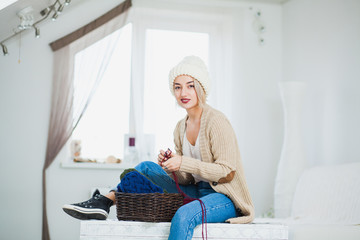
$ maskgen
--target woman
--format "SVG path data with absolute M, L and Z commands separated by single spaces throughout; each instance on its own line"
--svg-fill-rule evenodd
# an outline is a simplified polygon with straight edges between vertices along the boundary
M 168 161 L 163 161 L 165 152 L 161 150 L 158 156 L 158 164 L 151 162 L 143 162 L 134 168 L 150 179 L 154 183 L 171 193 L 177 193 L 175 181 L 170 177 L 172 172 L 176 173 L 181 189 L 192 198 L 200 198 L 205 205 L 206 209 L 207 223 L 213 222 L 248 223 L 254 219 L 254 209 L 244 176 L 239 150 L 235 134 L 230 123 L 223 114 L 206 104 L 206 98 L 209 94 L 210 86 L 209 74 L 205 64 L 199 57 L 193 56 L 186 57 L 169 72 L 169 83 L 170 89 L 176 99 L 177 103 L 187 111 L 186 117 L 178 122 L 174 132 L 174 138 L 176 154 L 172 153 Z M 202 223 L 202 209 L 199 201 L 193 201 L 179 208 L 172 220 L 169 239 L 191 239 L 195 227 Z M 78 204 L 66 205 L 62 208 L 72 216 L 81 219 L 106 219 L 110 207 L 115 201 L 115 194 L 113 191 L 104 196 L 96 193 L 90 200 Z

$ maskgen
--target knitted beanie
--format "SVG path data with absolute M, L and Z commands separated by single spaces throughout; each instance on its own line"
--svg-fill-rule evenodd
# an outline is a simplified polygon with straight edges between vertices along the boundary
M 188 75 L 192 77 L 198 81 L 203 89 L 206 97 L 209 95 L 211 85 L 210 84 L 210 80 L 209 73 L 207 69 L 206 65 L 202 59 L 196 56 L 187 56 L 179 63 L 174 67 L 173 67 L 169 73 L 169 87 L 172 94 L 174 95 L 174 91 L 173 86 L 175 78 L 181 75 Z

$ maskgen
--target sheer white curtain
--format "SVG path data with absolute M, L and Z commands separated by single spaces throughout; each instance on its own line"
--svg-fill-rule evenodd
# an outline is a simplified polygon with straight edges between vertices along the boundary
M 114 18 L 86 35 L 66 46 L 54 52 L 54 69 L 52 99 L 52 104 L 49 128 L 46 155 L 43 170 L 43 220 L 42 239 L 50 239 L 47 217 L 46 204 L 46 170 L 51 164 L 59 152 L 70 137 L 72 132 L 76 126 L 87 107 L 96 88 L 101 80 L 116 44 L 121 31 L 117 34 L 109 35 L 124 26 L 127 22 L 128 10 L 126 12 Z M 96 58 L 87 57 L 86 53 L 76 56 L 77 53 L 95 43 L 99 40 L 108 37 L 107 45 L 95 45 L 98 53 Z M 74 71 L 74 62 L 76 57 L 81 59 L 82 65 Z M 76 81 L 74 82 L 74 77 L 76 73 Z
M 78 43 L 71 46 L 70 55 L 72 55 L 72 60 L 76 62 L 76 69 L 73 70 L 74 97 L 73 106 L 73 119 L 77 119 L 79 121 L 73 122 L 73 128 L 78 123 L 98 85 L 103 76 L 116 45 L 121 34 L 121 30 L 109 35 L 105 34 L 106 38 L 101 42 L 97 42 L 92 45 L 94 39 L 100 38 L 103 33 L 99 33 L 100 37 L 96 34 L 96 38 L 92 38 L 92 36 L 86 36 L 87 43 Z M 91 44 L 91 51 L 82 51 Z
M 276 177 L 275 181 L 274 202 L 275 217 L 280 218 L 285 218 L 290 216 L 294 195 L 298 181 L 302 173 L 307 167 L 307 163 L 304 148 L 302 118 L 303 102 L 306 90 L 306 83 L 298 81 L 285 81 L 283 82 L 279 82 L 279 86 L 284 112 L 284 140 Z

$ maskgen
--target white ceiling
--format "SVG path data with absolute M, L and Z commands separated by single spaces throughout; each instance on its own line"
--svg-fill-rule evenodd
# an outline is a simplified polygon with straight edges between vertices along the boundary
M 41 19 L 40 11 L 47 7 L 55 2 L 55 0 L 18 0 L 18 1 L 5 8 L 0 11 L 0 42 L 10 36 L 16 31 L 20 21 L 19 17 L 17 15 L 20 11 L 30 6 L 33 9 L 32 14 L 33 12 L 34 21 Z M 124 0 L 109 0 L 103 1 L 99 0 L 95 1 L 83 0 L 72 0 L 70 5 L 65 7 L 63 13 L 59 18 L 59 22 L 61 18 L 66 17 L 67 8 L 76 9 L 86 7 L 89 2 L 93 4 L 99 5 L 99 8 L 104 9 L 104 5 L 115 7 Z M 227 4 L 232 4 L 235 2 L 243 2 L 266 3 L 280 4 L 288 0 L 211 0 L 218 5 L 222 3 Z M 179 2 L 184 3 L 184 2 L 193 3 L 196 1 L 194 0 L 166 0 L 167 3 L 171 1 L 179 3 Z M 160 2 L 165 0 L 146 0 L 147 5 L 151 3 L 150 1 Z M 133 0 L 134 6 L 136 2 L 146 2 L 143 0 Z M 94 19 L 106 12 L 107 11 L 96 14 L 98 15 L 93 18 Z M 199 2 L 206 2 L 204 1 L 211 2 L 208 0 L 195 0 Z M 45 21 L 50 21 L 51 15 Z M 60 0 L 60 2 L 64 2 L 66 0 Z

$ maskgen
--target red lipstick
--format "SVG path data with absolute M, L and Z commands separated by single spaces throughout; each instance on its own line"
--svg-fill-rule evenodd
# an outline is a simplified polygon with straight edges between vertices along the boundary
M 185 99 L 181 99 L 181 101 L 184 105 L 185 104 L 187 103 L 191 100 L 189 99 L 183 98 Z

